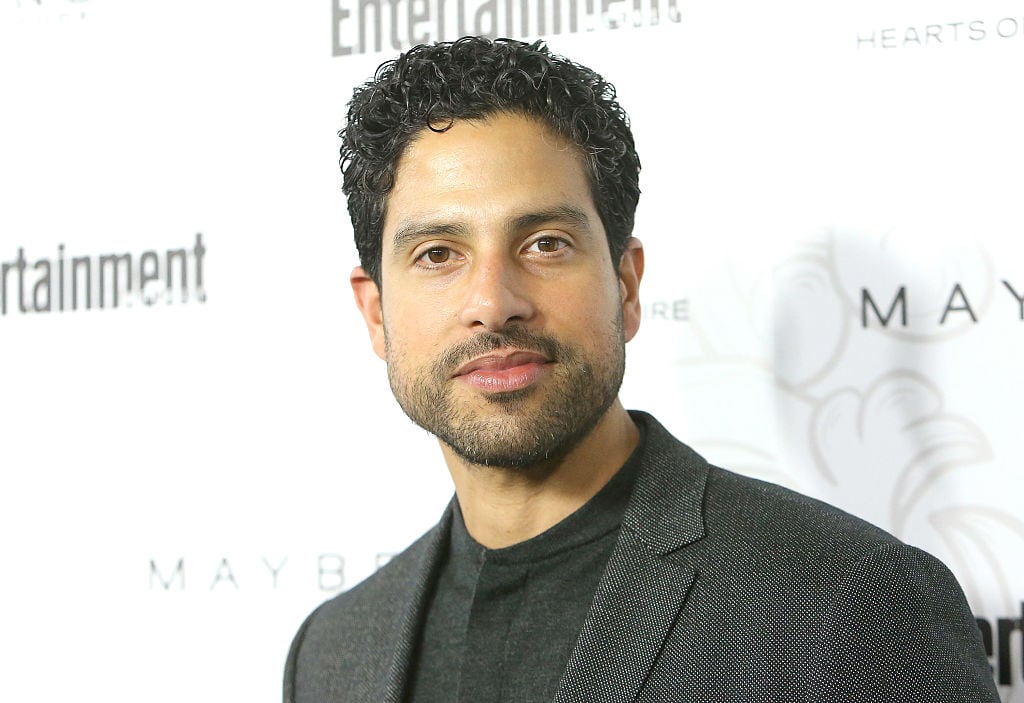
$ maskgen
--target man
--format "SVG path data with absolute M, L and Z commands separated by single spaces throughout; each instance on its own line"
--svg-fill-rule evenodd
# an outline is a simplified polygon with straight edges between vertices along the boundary
M 543 45 L 469 38 L 415 49 L 382 67 L 353 97 L 342 139 L 344 183 L 362 264 L 350 278 L 376 354 L 386 360 L 391 389 L 409 417 L 437 436 L 457 494 L 439 524 L 368 580 L 320 607 L 305 621 L 291 648 L 285 678 L 285 699 L 291 703 L 342 701 L 994 701 L 998 700 L 973 619 L 955 580 L 937 560 L 840 511 L 808 498 L 710 466 L 646 414 L 626 412 L 617 397 L 624 370 L 624 346 L 639 330 L 643 248 L 631 235 L 640 169 L 628 123 L 611 86 L 591 71 L 550 54 Z

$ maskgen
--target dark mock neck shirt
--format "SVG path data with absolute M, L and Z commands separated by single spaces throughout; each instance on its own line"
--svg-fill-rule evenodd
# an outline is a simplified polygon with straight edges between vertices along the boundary
M 632 489 L 645 432 L 642 426 L 640 444 L 620 471 L 584 506 L 545 532 L 527 541 L 501 549 L 487 549 L 475 541 L 467 532 L 457 500 L 453 500 L 453 520 L 447 552 L 441 564 L 423 622 L 408 688 L 410 703 L 515 703 L 550 702 L 553 698 L 618 535 L 620 524 Z

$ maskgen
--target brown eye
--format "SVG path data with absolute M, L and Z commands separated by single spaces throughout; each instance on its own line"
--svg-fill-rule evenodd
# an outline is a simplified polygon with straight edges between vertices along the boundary
M 437 264 L 441 264 L 448 261 L 451 253 L 449 249 L 441 247 L 437 247 L 428 250 L 425 254 L 426 258 L 432 263 Z
M 566 243 L 562 240 L 556 237 L 543 237 L 534 241 L 530 248 L 542 253 L 554 253 L 565 247 Z

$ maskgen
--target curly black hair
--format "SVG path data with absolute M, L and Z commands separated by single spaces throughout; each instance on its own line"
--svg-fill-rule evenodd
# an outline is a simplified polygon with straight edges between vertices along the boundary
M 421 130 L 445 131 L 458 119 L 480 119 L 496 113 L 511 113 L 539 119 L 560 136 L 575 144 L 584 155 L 592 196 L 606 232 L 612 261 L 618 264 L 632 231 L 639 192 L 638 178 L 640 166 L 627 116 L 616 100 L 615 88 L 594 71 L 551 53 L 542 40 L 529 44 L 514 40 L 465 37 L 456 41 L 418 46 L 379 67 L 373 79 L 355 89 L 341 136 L 341 170 L 360 261 L 367 274 L 380 286 L 382 231 L 387 196 L 393 186 L 401 154 Z

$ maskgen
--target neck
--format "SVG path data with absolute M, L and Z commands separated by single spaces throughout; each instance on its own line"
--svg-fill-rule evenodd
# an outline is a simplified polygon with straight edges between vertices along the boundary
M 465 462 L 443 443 L 442 450 L 452 478 L 468 532 L 479 544 L 492 549 L 509 546 L 529 539 L 545 531 L 578 509 L 606 485 L 628 458 L 639 441 L 639 430 L 617 399 L 589 434 L 553 466 L 517 468 L 483 467 Z

